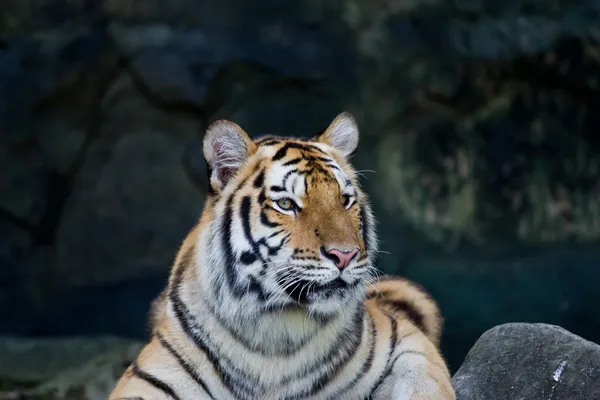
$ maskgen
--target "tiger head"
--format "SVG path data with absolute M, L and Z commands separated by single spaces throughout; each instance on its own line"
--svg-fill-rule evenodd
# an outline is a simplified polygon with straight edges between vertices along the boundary
M 357 148 L 359 135 L 357 125 L 351 114 L 343 113 L 338 116 L 322 134 L 309 140 L 266 136 L 253 141 L 236 123 L 221 120 L 214 123 L 207 129 L 203 144 L 209 179 L 209 196 L 207 203 L 210 225 L 205 234 L 208 270 L 206 276 L 212 291 L 229 294 L 243 304 L 258 304 L 262 310 L 300 308 L 314 314 L 327 315 L 340 311 L 351 301 L 360 301 L 374 274 L 373 260 L 376 244 L 373 219 L 367 197 L 359 188 L 356 173 L 346 160 Z

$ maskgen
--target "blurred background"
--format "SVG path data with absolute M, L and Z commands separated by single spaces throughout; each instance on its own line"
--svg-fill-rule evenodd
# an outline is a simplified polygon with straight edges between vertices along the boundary
M 348 0 L 344 1 L 124 0 L 1 0 L 0 5 L 0 398 L 103 398 L 145 337 L 148 305 L 164 285 L 177 248 L 202 211 L 206 182 L 200 143 L 205 127 L 216 118 L 232 119 L 254 136 L 269 133 L 309 136 L 321 131 L 340 111 L 349 110 L 359 119 L 362 140 L 353 162 L 362 174 L 362 183 L 372 198 L 384 252 L 379 257 L 379 269 L 416 280 L 434 295 L 446 317 L 442 349 L 454 372 L 474 342 L 487 329 L 510 320 L 557 324 L 589 340 L 600 342 L 600 179 L 600 3 L 593 0 Z

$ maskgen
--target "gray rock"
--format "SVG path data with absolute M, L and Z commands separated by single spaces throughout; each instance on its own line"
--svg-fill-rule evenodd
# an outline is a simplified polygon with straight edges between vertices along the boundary
M 144 52 L 136 57 L 132 62 L 131 66 L 135 74 L 147 88 L 155 98 L 168 105 L 175 104 L 191 105 L 196 108 L 200 108 L 204 100 L 204 96 L 206 88 L 202 85 L 196 85 L 192 72 L 186 60 L 180 55 L 175 52 L 162 49 L 152 49 Z
M 86 33 L 56 30 L 46 32 L 42 35 L 31 35 L 9 42 L 9 48 L 0 59 L 0 193 L 11 193 L 0 198 L 0 206 L 17 216 L 36 225 L 46 211 L 46 199 L 51 186 L 52 175 L 58 171 L 62 173 L 68 169 L 83 141 L 82 130 L 86 128 L 86 122 L 74 127 L 81 119 L 82 115 L 89 118 L 88 107 L 92 102 L 107 69 L 116 66 L 115 53 L 108 37 L 102 29 L 90 29 Z M 57 114 L 62 113 L 69 116 L 62 127 L 56 127 Z
M 30 141 L 6 143 L 6 137 L 0 137 L 0 193 L 4 193 L 0 198 L 0 207 L 10 214 L 34 224 L 41 218 L 44 212 L 46 190 L 48 183 L 48 170 L 44 164 L 40 153 Z
M 31 248 L 31 241 L 27 231 L 5 218 L 0 217 L 0 304 L 3 309 L 13 302 L 21 288 L 20 282 L 24 274 L 23 267 L 23 262 Z M 13 320 L 17 317 L 7 308 L 7 312 L 3 314 L 3 323 L 10 326 L 13 324 Z
M 53 271 L 59 282 L 67 288 L 121 282 L 136 278 L 153 276 L 167 272 L 178 247 L 189 229 L 195 224 L 201 210 L 203 196 L 186 173 L 182 160 L 186 146 L 195 138 L 199 130 L 199 121 L 186 115 L 160 110 L 138 93 L 127 74 L 122 74 L 112 83 L 103 101 L 102 124 L 97 130 L 80 170 L 76 174 L 72 192 L 67 201 L 64 214 L 57 231 L 55 244 L 56 254 Z
M 202 193 L 209 187 L 205 160 L 202 149 L 202 141 L 200 138 L 196 138 L 186 145 L 182 159 L 183 165 L 190 179 Z
M 310 137 L 324 130 L 329 122 L 339 113 L 345 110 L 346 106 L 333 96 L 321 96 L 317 93 L 311 92 L 311 88 L 302 89 L 292 86 L 275 91 L 259 93 L 256 97 L 242 103 L 239 108 L 229 115 L 223 116 L 234 121 L 248 131 L 251 135 L 266 134 L 288 135 Z M 235 103 L 235 97 L 230 100 Z
M 35 123 L 36 135 L 41 155 L 46 165 L 53 170 L 65 175 L 69 173 L 75 162 L 85 140 L 87 127 L 86 123 L 89 116 L 86 109 L 82 109 L 74 104 L 60 104 L 52 108 L 48 108 L 36 118 Z
M 511 323 L 495 327 L 483 334 L 468 354 L 463 364 L 452 379 L 459 400 L 509 399 L 514 400 L 549 399 L 554 400 L 589 400 L 600 399 L 600 346 L 573 334 L 557 326 L 542 324 Z
M 171 132 L 141 132 L 137 131 L 116 138 L 101 140 L 90 149 L 90 154 L 75 182 L 74 192 L 68 202 L 66 214 L 57 233 L 57 248 L 56 274 L 64 278 L 63 284 L 80 286 L 116 282 L 166 271 L 171 264 L 177 249 L 187 232 L 196 222 L 202 206 L 202 196 L 185 173 L 181 160 L 187 140 L 173 136 Z
M 114 387 L 118 378 L 141 350 L 142 344 L 136 341 L 109 337 L 54 339 L 31 339 L 8 337 L 0 337 L 0 399 L 14 399 L 25 398 L 33 400 L 43 399 L 56 400 L 78 399 L 83 400 L 105 400 Z

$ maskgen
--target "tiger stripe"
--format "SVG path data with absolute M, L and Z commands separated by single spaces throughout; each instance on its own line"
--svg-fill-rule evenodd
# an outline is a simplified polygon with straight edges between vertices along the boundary
M 220 121 L 210 126 L 203 143 L 210 185 L 201 219 L 186 237 L 176 257 L 166 290 L 152 303 L 151 340 L 120 379 L 108 400 L 266 399 L 455 399 L 447 367 L 439 351 L 442 320 L 437 304 L 422 288 L 404 279 L 388 276 L 373 280 L 377 242 L 375 224 L 366 194 L 359 187 L 347 157 L 355 151 L 359 133 L 352 117 L 343 113 L 320 136 L 310 139 L 264 137 L 252 141 L 235 123 Z
M 164 393 L 170 397 L 175 400 L 179 400 L 181 397 L 177 396 L 173 388 L 169 385 L 165 383 L 158 378 L 146 372 L 139 367 L 137 362 L 133 362 L 131 370 L 133 375 L 134 376 L 148 383 L 153 387 L 158 390 Z

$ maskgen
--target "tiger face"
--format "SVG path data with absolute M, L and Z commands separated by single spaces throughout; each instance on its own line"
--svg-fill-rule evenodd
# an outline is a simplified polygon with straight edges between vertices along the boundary
M 372 217 L 367 198 L 358 185 L 355 172 L 345 159 L 357 148 L 358 130 L 353 118 L 345 113 L 337 117 L 320 136 L 307 141 L 298 139 L 266 137 L 252 141 L 240 127 L 231 122 L 219 121 L 209 127 L 204 142 L 204 152 L 210 172 L 210 187 L 214 213 L 209 238 L 213 264 L 224 266 L 212 274 L 219 289 L 228 291 L 238 298 L 252 296 L 264 311 L 299 307 L 315 314 L 330 314 L 342 310 L 349 302 L 361 300 L 365 289 L 373 277 L 372 257 L 375 245 Z

